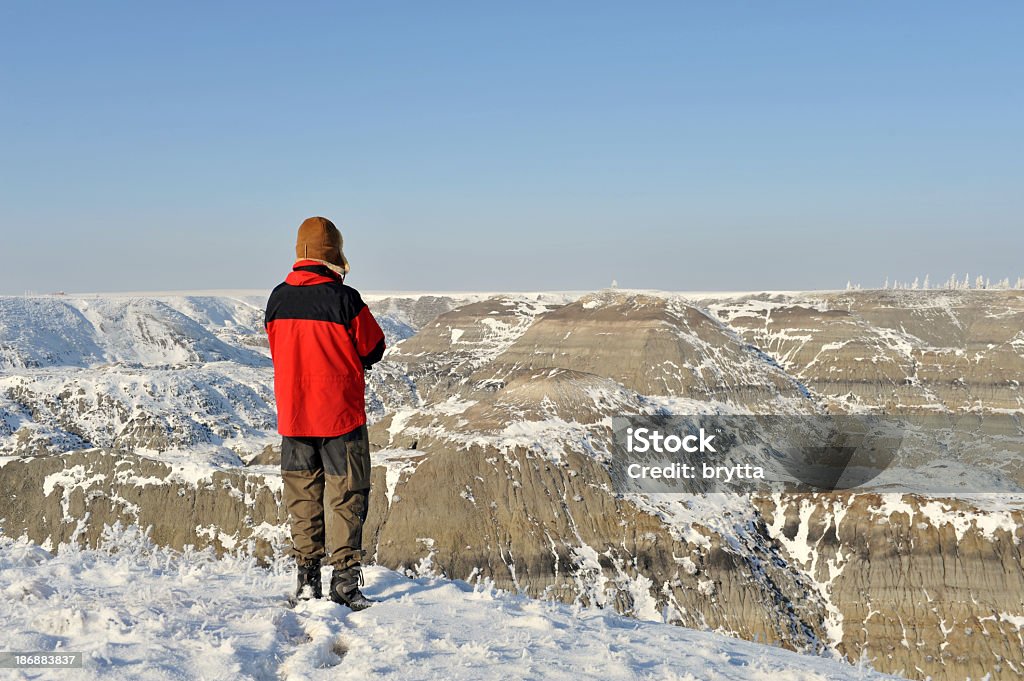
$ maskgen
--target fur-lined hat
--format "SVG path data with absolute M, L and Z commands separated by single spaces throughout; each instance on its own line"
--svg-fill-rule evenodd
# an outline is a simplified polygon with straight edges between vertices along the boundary
M 303 259 L 314 260 L 322 262 L 341 274 L 347 274 L 350 268 L 349 263 L 343 252 L 343 239 L 341 233 L 331 221 L 323 217 L 310 217 L 302 222 L 298 230 L 296 245 L 296 259 Z

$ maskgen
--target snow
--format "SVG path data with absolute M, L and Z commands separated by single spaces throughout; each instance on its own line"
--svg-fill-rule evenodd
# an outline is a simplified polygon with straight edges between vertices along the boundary
M 413 416 L 418 410 L 410 408 L 402 408 L 393 413 L 391 422 L 388 427 L 389 441 L 393 439 L 404 431 L 405 425 L 409 418 Z
M 513 296 L 527 299 L 548 301 L 558 304 L 570 303 L 589 292 L 585 291 L 438 291 L 396 291 L 373 290 L 361 292 L 361 297 L 368 303 L 375 302 L 388 298 L 400 298 L 414 300 L 425 297 L 446 297 L 468 302 L 478 302 L 500 296 Z
M 912 522 L 917 511 L 926 519 L 929 526 L 937 528 L 947 525 L 952 527 L 958 542 L 968 533 L 976 533 L 990 540 L 994 539 L 997 532 L 1004 532 L 1013 538 L 1020 528 L 1011 508 L 990 507 L 983 510 L 977 508 L 954 510 L 950 504 L 938 499 L 928 500 L 909 495 L 888 493 L 880 495 L 882 504 L 873 511 L 875 515 L 887 519 L 894 513 L 905 514 L 908 519 L 908 524 Z M 917 499 L 917 507 L 910 504 L 908 499 Z M 979 498 L 984 495 L 974 495 Z
M 262 333 L 262 308 L 238 299 L 195 296 L 168 298 L 122 296 L 106 298 L 74 297 L 0 298 L 0 445 L 0 453 L 16 452 L 22 444 L 12 435 L 21 427 L 34 441 L 52 451 L 121 446 L 137 449 L 150 442 L 160 448 L 217 446 L 259 451 L 271 441 L 276 419 L 273 407 L 272 370 Z
M 43 492 L 45 496 L 49 496 L 58 484 L 67 492 L 76 487 L 86 487 L 94 482 L 103 480 L 103 475 L 98 475 L 90 478 L 86 476 L 85 466 L 79 465 L 62 470 L 45 477 L 43 483 Z
M 808 535 L 811 516 L 818 507 L 812 499 L 804 499 L 800 501 L 798 530 L 793 539 L 788 539 L 782 531 L 786 520 L 785 507 L 782 503 L 780 494 L 775 494 L 776 506 L 779 510 L 775 515 L 773 525 L 769 527 L 770 534 L 786 549 L 789 556 L 800 563 L 805 568 L 810 568 L 812 559 L 817 557 L 817 548 L 808 542 Z
M 410 577 L 375 565 L 365 569 L 365 593 L 381 602 L 359 614 L 325 600 L 284 607 L 294 579 L 290 560 L 278 557 L 266 569 L 237 554 L 218 559 L 211 551 L 177 553 L 154 545 L 135 529 L 108 529 L 105 550 L 62 548 L 56 557 L 26 540 L 0 539 L 0 617 L 5 623 L 5 649 L 83 651 L 86 665 L 74 677 L 86 679 L 360 679 L 452 679 L 646 679 L 726 681 L 819 681 L 892 678 L 834 661 L 657 622 L 641 622 L 604 610 L 540 601 L 495 590 L 489 581 L 478 578 L 474 584 L 435 577 Z M 10 678 L 67 678 L 66 670 L 11 672 Z
M 414 472 L 418 463 L 423 457 L 423 453 L 415 450 L 399 449 L 392 449 L 388 448 L 371 453 L 372 466 L 383 466 L 385 470 L 385 498 L 389 507 L 393 502 L 399 500 L 394 493 L 403 475 L 408 476 Z
M 798 510 L 799 523 L 794 538 L 788 538 L 784 531 L 788 515 L 789 503 L 778 492 L 772 495 L 775 507 L 772 524 L 768 526 L 769 535 L 783 547 L 789 557 L 797 562 L 819 595 L 827 611 L 823 622 L 828 639 L 832 646 L 839 647 L 844 639 L 844 615 L 832 597 L 832 586 L 835 580 L 843 571 L 846 561 L 841 551 L 827 563 L 829 578 L 823 581 L 817 578 L 817 566 L 820 555 L 818 545 L 824 536 L 824 532 L 813 545 L 809 541 L 809 530 L 815 510 L 822 509 L 826 530 L 830 524 L 839 539 L 842 521 L 848 512 L 852 497 L 844 500 L 840 497 L 835 498 L 830 505 L 804 498 L 800 500 Z

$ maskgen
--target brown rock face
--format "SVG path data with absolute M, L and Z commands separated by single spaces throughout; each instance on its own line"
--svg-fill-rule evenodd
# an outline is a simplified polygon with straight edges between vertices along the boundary
M 985 409 L 1019 409 L 1021 388 L 1014 380 L 1024 347 L 1017 293 L 920 292 L 916 294 L 860 292 L 791 298 L 702 301 L 714 318 L 677 300 L 609 293 L 585 298 L 542 315 L 491 361 L 468 368 L 451 359 L 450 327 L 432 337 L 432 361 L 459 367 L 420 409 L 383 420 L 374 431 L 381 446 L 415 444 L 425 461 L 398 487 L 380 536 L 401 530 L 406 538 L 379 550 L 379 559 L 396 563 L 402 547 L 422 537 L 421 554 L 454 575 L 472 567 L 513 588 L 536 583 L 562 599 L 582 598 L 594 587 L 556 579 L 569 564 L 615 595 L 604 601 L 636 614 L 635 587 L 618 577 L 614 560 L 587 574 L 588 545 L 600 556 L 629 556 L 668 618 L 801 647 L 813 641 L 886 671 L 933 679 L 1014 678 L 1024 664 L 1019 627 L 1024 610 L 1020 555 L 1021 511 L 993 510 L 988 502 L 849 495 L 842 509 L 791 495 L 727 503 L 729 521 L 716 523 L 717 507 L 701 506 L 706 502 L 614 497 L 596 470 L 578 463 L 579 459 L 602 461 L 608 416 L 641 411 L 653 396 L 725 401 L 757 411 L 845 410 L 846 406 L 927 415 L 988 429 L 996 421 L 980 419 Z M 568 532 L 536 507 L 568 496 L 574 478 L 552 479 L 543 496 L 524 493 L 525 454 L 558 471 L 570 464 L 590 483 L 583 498 L 588 515 L 618 519 L 609 526 L 589 518 L 594 533 Z M 639 512 L 652 515 L 689 552 L 659 536 L 656 550 L 644 551 L 641 542 L 623 541 Z M 434 524 L 419 501 L 441 493 L 417 487 L 409 521 L 399 514 L 419 475 L 429 488 L 447 487 L 437 507 L 445 521 Z M 768 627 L 752 610 L 778 615 L 765 596 L 775 588 L 793 608 L 783 627 Z M 493 509 L 479 508 L 480 499 L 502 500 L 528 510 L 511 531 Z M 511 489 L 492 488 L 479 460 L 510 468 Z M 735 588 L 730 560 L 745 565 L 740 571 L 760 596 Z M 887 505 L 925 508 L 911 519 L 888 509 Z M 985 461 L 985 452 L 963 450 L 965 463 Z M 449 520 L 469 529 L 450 537 Z M 485 547 L 462 540 L 487 535 Z M 958 359 L 974 352 L 969 372 Z M 460 505 L 478 512 L 462 519 Z M 1018 428 L 997 435 L 1020 438 Z M 942 368 L 930 374 L 929 357 Z M 559 542 L 574 548 L 558 555 Z M 711 575 L 688 582 L 684 575 Z M 688 585 L 682 598 L 675 587 Z
M 1024 409 L 1021 380 L 1024 375 L 1024 291 L 867 291 L 793 296 L 756 296 L 733 301 L 705 301 L 712 312 L 752 343 L 779 360 L 780 364 L 817 394 L 839 403 L 906 411 L 938 408 L 943 410 Z
M 405 477 L 387 507 L 378 531 L 375 560 L 391 567 L 407 567 L 425 559 L 444 574 L 455 577 L 486 576 L 503 586 L 536 596 L 606 606 L 644 618 L 663 618 L 692 627 L 713 629 L 802 650 L 819 650 L 824 610 L 810 583 L 787 568 L 763 527 L 751 527 L 738 538 L 747 548 L 737 552 L 717 530 L 694 526 L 681 531 L 665 525 L 653 505 L 642 507 L 607 491 L 610 483 L 605 469 L 591 457 L 568 452 L 559 464 L 518 446 L 499 453 L 490 448 L 473 446 L 462 451 L 440 442 L 420 442 L 432 454 L 421 458 L 413 474 Z M 795 601 L 788 594 L 801 594 Z
M 478 368 L 486 365 L 502 353 L 527 330 L 538 316 L 551 310 L 553 305 L 519 298 L 497 297 L 483 301 L 471 303 L 439 316 L 435 321 L 426 325 L 415 335 L 394 348 L 388 354 L 389 361 L 402 364 L 408 374 L 415 382 L 424 401 L 447 398 L 450 390 L 456 387 Z
M 820 585 L 831 607 L 830 620 L 837 648 L 851 659 L 871 659 L 875 667 L 919 678 L 1018 678 L 1022 653 L 1020 616 L 1024 583 L 1021 542 L 1024 537 L 1024 512 L 1018 509 L 984 511 L 962 500 L 933 500 L 910 495 L 838 494 L 755 498 L 772 535 L 794 563 Z
M 412 456 L 414 474 L 404 476 L 388 496 L 388 463 L 374 467 L 370 511 L 364 535 L 365 548 L 376 562 L 397 569 L 427 566 L 453 578 L 491 577 L 500 586 L 537 596 L 609 607 L 644 618 L 660 618 L 667 606 L 669 620 L 689 626 L 727 631 L 743 637 L 810 651 L 821 650 L 823 608 L 810 583 L 788 570 L 761 526 L 741 538 L 753 548 L 749 556 L 734 552 L 726 538 L 703 528 L 689 528 L 684 536 L 665 526 L 657 514 L 608 493 L 607 472 L 593 459 L 569 453 L 562 467 L 518 448 L 495 458 L 489 449 L 451 450 L 430 442 L 431 456 Z M 119 522 L 148 528 L 154 542 L 176 548 L 213 546 L 218 552 L 240 550 L 266 557 L 286 542 L 285 516 L 280 505 L 280 483 L 276 476 L 244 471 L 216 472 L 201 481 L 186 481 L 173 466 L 125 453 L 96 450 L 9 462 L 0 468 L 0 485 L 14 493 L 0 499 L 4 533 L 22 535 L 47 547 L 69 542 L 92 546 L 101 542 L 104 526 Z M 789 593 L 805 596 L 794 604 Z
M 188 545 L 226 550 L 252 541 L 251 552 L 266 556 L 283 537 L 280 525 L 286 518 L 279 511 L 280 476 L 267 477 L 234 470 L 212 473 L 208 479 L 195 482 L 170 464 L 122 452 L 93 450 L 9 461 L 0 467 L 0 485 L 11 492 L 0 498 L 0 516 L 4 533 L 15 537 L 24 533 L 34 542 L 53 547 L 69 542 L 96 546 L 105 526 L 119 522 L 151 529 L 151 539 L 160 544 L 178 548 Z
M 705 312 L 676 300 L 646 295 L 625 295 L 608 293 L 588 296 L 542 316 L 494 362 L 498 367 L 487 367 L 487 371 L 548 368 L 555 367 L 608 378 L 635 392 L 645 395 L 674 395 L 703 400 L 730 400 L 751 405 L 777 403 L 779 397 L 802 398 L 799 388 L 790 377 L 755 352 L 725 326 Z

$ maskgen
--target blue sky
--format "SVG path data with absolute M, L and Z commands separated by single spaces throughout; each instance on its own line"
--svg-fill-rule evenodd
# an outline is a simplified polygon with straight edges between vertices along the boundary
M 289 270 L 296 226 L 307 215 L 328 215 L 342 228 L 353 269 L 349 282 L 361 289 L 503 290 L 588 289 L 609 285 L 686 290 L 829 288 L 930 274 L 934 282 L 962 273 L 1015 278 L 1024 274 L 1024 56 L 1019 46 L 1024 7 L 1020 2 L 525 3 L 0 3 L 0 293 L 271 287 Z

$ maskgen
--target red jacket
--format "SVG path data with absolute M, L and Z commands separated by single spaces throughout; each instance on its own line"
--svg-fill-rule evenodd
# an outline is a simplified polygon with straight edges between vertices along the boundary
M 275 372 L 274 383 L 278 414 L 278 432 L 288 437 L 333 437 L 347 433 L 365 424 L 364 371 L 381 359 L 385 348 L 384 334 L 357 291 L 343 284 L 341 277 L 316 261 L 298 261 L 285 281 L 274 289 L 268 301 L 265 320 Z

